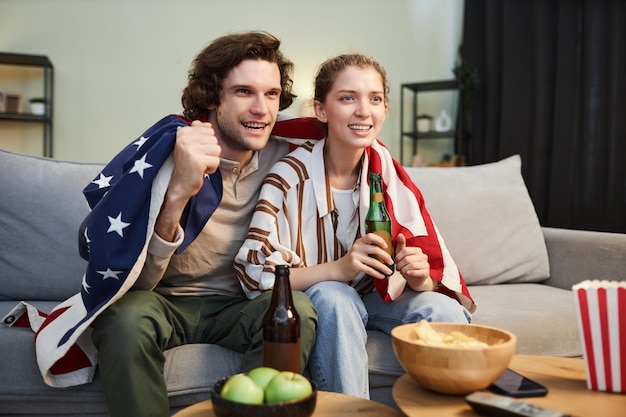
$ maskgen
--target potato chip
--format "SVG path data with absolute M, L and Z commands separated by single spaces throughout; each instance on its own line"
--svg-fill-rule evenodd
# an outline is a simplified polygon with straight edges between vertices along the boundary
M 475 338 L 467 335 L 459 331 L 452 331 L 449 333 L 438 332 L 431 327 L 428 321 L 422 319 L 418 324 L 415 329 L 418 339 L 414 341 L 418 344 L 433 346 L 441 346 L 461 348 L 465 348 L 488 347 L 487 343 L 482 342 Z

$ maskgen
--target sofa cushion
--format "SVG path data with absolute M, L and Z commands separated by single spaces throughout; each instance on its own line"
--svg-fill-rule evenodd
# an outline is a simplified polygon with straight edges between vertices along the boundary
M 27 300 L 63 300 L 78 292 L 86 264 L 79 256 L 77 235 L 79 226 L 89 210 L 81 191 L 102 169 L 103 165 L 61 161 L 0 151 L 0 261 L 0 299 Z
M 85 416 L 108 415 L 107 408 L 98 372 L 92 383 L 60 389 L 47 386 L 43 381 L 35 359 L 34 333 L 28 328 L 6 327 L 0 325 L 0 352 L 5 358 L 10 356 L 10 360 L 0 361 L 0 373 L 3 377 L 0 381 L 0 415 L 27 415 L 66 416 L 70 415 Z M 214 344 L 190 344 L 176 347 L 165 352 L 166 361 L 164 370 L 171 410 L 175 410 L 210 398 L 210 389 L 218 378 L 238 372 L 242 355 Z M 49 312 L 57 302 L 33 301 L 33 305 L 42 311 Z M 0 301 L 0 316 L 6 314 L 14 305 L 14 301 Z
M 30 329 L 0 326 L 0 354 L 11 359 L 0 361 L 0 373 L 3 377 L 0 381 L 0 413 L 28 415 L 49 416 L 57 415 L 100 416 L 108 415 L 98 371 L 92 383 L 60 389 L 46 386 L 37 367 L 34 349 L 34 334 Z M 242 355 L 214 344 L 188 344 L 173 348 L 165 352 L 166 361 L 164 371 L 172 411 L 209 398 L 212 385 L 221 377 L 239 372 Z M 370 372 L 370 387 L 375 390 L 376 399 L 392 405 L 391 387 L 399 375 L 404 372 L 395 357 L 389 336 L 377 331 L 368 331 L 367 349 Z M 49 301 L 33 301 L 30 303 L 43 312 L 48 312 L 58 303 Z M 15 301 L 0 301 L 0 318 L 15 306 Z
M 491 284 L 507 282 L 536 282 L 549 278 L 549 262 L 545 243 L 538 219 L 521 174 L 521 157 L 515 155 L 498 162 L 474 166 L 447 168 L 433 167 L 407 168 L 408 173 L 424 195 L 427 208 L 444 239 L 467 284 Z
M 574 298 L 572 291 L 552 287 L 537 283 L 521 283 L 517 284 L 486 285 L 472 286 L 471 293 L 479 307 L 473 315 L 472 323 L 480 324 L 504 329 L 514 333 L 518 339 L 516 354 L 525 354 L 572 357 L 582 355 Z

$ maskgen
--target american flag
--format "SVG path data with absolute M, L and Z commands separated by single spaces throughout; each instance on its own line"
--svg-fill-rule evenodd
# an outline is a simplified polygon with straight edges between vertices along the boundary
M 91 323 L 102 311 L 121 297 L 132 287 L 142 269 L 151 235 L 169 182 L 173 166 L 170 156 L 173 149 L 178 128 L 188 125 L 191 121 L 178 115 L 169 115 L 158 122 L 119 153 L 83 191 L 91 211 L 80 226 L 78 239 L 79 253 L 88 263 L 80 291 L 54 308 L 49 315 L 22 301 L 2 319 L 2 324 L 9 315 L 16 318 L 9 326 L 29 326 L 34 330 L 37 362 L 45 384 L 56 387 L 65 387 L 89 383 L 93 378 L 96 367 L 97 352 L 91 340 Z M 415 236 L 408 239 L 408 244 L 428 247 L 440 260 L 429 255 L 432 276 L 450 285 L 438 289 L 456 299 L 462 293 L 460 301 L 469 306 L 473 304 L 460 273 L 446 280 L 443 255 L 438 240 L 439 236 L 425 208 L 421 194 L 401 165 L 390 157 L 388 153 L 368 150 L 369 169 L 383 174 L 386 204 L 394 221 L 394 237 L 401 231 L 413 236 L 403 227 L 413 222 L 411 213 L 420 208 L 429 236 Z M 181 223 L 185 231 L 185 241 L 176 251 L 181 252 L 194 240 L 219 203 L 222 195 L 222 181 L 218 171 L 206 178 L 201 192 L 190 201 Z M 325 130 L 315 118 L 291 118 L 280 116 L 272 132 L 275 137 L 285 139 L 294 146 L 312 139 L 320 139 L 325 136 Z M 377 288 L 382 297 L 389 301 L 386 279 Z M 413 198 L 406 199 L 406 192 L 395 193 L 396 187 L 408 191 Z
M 174 146 L 178 128 L 188 125 L 192 122 L 179 115 L 170 115 L 163 118 L 120 152 L 83 191 L 91 210 L 79 228 L 78 244 L 80 256 L 88 261 L 80 292 L 55 307 L 48 315 L 21 301 L 6 317 L 17 317 L 11 326 L 29 326 L 34 330 L 37 362 L 45 383 L 59 388 L 91 382 L 95 372 L 97 352 L 91 340 L 91 325 L 96 317 L 132 287 L 142 269 L 151 235 L 169 182 L 173 166 L 170 156 Z M 181 220 L 185 233 L 184 241 L 177 251 L 181 252 L 194 240 L 218 205 L 222 195 L 222 181 L 219 171 L 205 177 L 202 189 L 189 203 Z M 273 135 L 287 140 L 295 146 L 309 139 L 320 139 L 325 132 L 314 118 L 287 118 L 281 115 L 273 130 Z

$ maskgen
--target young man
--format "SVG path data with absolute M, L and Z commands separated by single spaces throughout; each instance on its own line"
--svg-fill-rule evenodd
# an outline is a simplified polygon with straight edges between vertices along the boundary
M 147 249 L 130 268 L 129 276 L 136 275 L 122 295 L 101 312 L 94 321 L 91 339 L 98 351 L 98 362 L 107 402 L 112 416 L 170 416 L 164 375 L 164 350 L 187 343 L 215 343 L 244 354 L 242 372 L 262 364 L 262 320 L 269 302 L 270 292 L 252 301 L 245 297 L 234 273 L 232 262 L 245 237 L 263 179 L 271 166 L 288 151 L 287 142 L 269 139 L 279 111 L 289 106 L 293 100 L 291 74 L 293 66 L 279 51 L 280 41 L 267 33 L 250 32 L 220 37 L 210 44 L 195 58 L 182 99 L 185 116 L 169 115 L 149 129 L 140 139 L 129 146 L 135 154 L 131 163 L 121 163 L 127 170 L 114 186 L 122 186 L 123 181 L 145 181 L 158 164 L 160 168 L 151 185 L 151 195 L 162 193 L 159 207 L 147 200 L 136 210 L 154 213 L 153 227 L 148 227 Z M 315 338 L 317 315 L 308 298 L 300 291 L 293 295 L 301 320 L 302 370 L 305 366 Z M 112 251 L 110 245 L 99 245 L 93 220 L 107 216 L 98 213 L 98 202 L 81 228 L 86 240 L 82 251 L 90 260 Z M 105 167 L 101 176 L 84 190 L 88 200 L 93 192 L 99 202 L 118 203 L 111 196 L 141 200 L 132 190 L 124 194 L 107 193 L 109 176 Z M 135 223 L 125 219 L 126 213 L 120 209 L 120 216 L 108 214 L 106 239 L 130 236 Z M 83 285 L 83 293 L 92 293 L 96 285 L 114 281 L 119 271 L 107 265 L 93 268 L 99 283 L 87 273 Z M 159 163 L 149 159 L 169 138 L 173 143 L 167 159 Z M 126 251 L 120 251 L 116 261 L 126 257 Z M 141 158 L 136 155 L 145 147 L 149 148 Z M 110 165 L 121 165 L 115 158 Z

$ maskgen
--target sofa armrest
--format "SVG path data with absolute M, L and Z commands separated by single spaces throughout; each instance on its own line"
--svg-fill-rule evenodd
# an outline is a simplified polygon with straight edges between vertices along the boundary
M 570 289 L 576 283 L 589 279 L 626 281 L 626 234 L 542 227 L 548 253 L 550 266 L 550 278 L 543 283 L 561 289 Z

